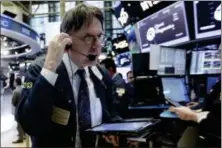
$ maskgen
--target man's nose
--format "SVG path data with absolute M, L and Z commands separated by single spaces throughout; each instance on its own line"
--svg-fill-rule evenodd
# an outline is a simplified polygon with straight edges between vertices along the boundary
M 93 48 L 97 48 L 102 46 L 102 43 L 97 36 L 96 38 L 95 36 L 93 44 Z

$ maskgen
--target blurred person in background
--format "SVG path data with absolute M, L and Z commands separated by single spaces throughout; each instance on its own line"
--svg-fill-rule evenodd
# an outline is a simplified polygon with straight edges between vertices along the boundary
M 13 92 L 12 99 L 12 105 L 14 106 L 15 110 L 17 109 L 18 105 L 21 100 L 22 86 L 22 82 L 20 77 L 17 77 L 15 80 L 14 84 L 15 88 Z M 25 134 L 20 124 L 16 121 L 17 122 L 17 126 L 18 138 L 15 142 L 14 140 L 13 143 L 22 143 L 24 138 L 25 138 Z
M 124 79 L 123 78 L 122 74 L 118 73 L 117 72 L 116 65 L 113 59 L 109 58 L 105 58 L 107 59 L 102 60 L 100 64 L 105 67 L 108 71 L 109 75 L 111 76 L 114 88 L 113 87 L 116 96 L 114 101 L 113 99 L 113 101 L 115 105 L 116 110 L 119 114 L 121 117 L 126 118 L 128 115 L 128 106 L 130 101 L 129 100 L 129 93 L 127 89 L 127 85 Z
M 130 99 L 130 104 L 134 104 L 134 100 L 133 102 L 134 98 L 134 81 L 133 70 L 132 72 L 131 70 L 127 72 L 127 88 L 129 93 Z

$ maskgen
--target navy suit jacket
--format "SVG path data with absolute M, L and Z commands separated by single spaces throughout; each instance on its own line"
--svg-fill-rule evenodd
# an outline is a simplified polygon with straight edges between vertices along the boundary
M 72 87 L 68 75 L 66 68 L 63 62 L 61 64 L 58 68 L 56 72 L 58 75 L 55 86 L 52 86 L 40 73 L 44 63 L 44 57 L 39 58 L 30 66 L 25 79 L 25 84 L 26 88 L 23 89 L 22 95 L 22 99 L 18 107 L 17 112 L 17 119 L 20 123 L 25 132 L 31 136 L 32 140 L 33 147 L 75 147 L 76 123 L 76 107 Z M 112 85 L 112 81 L 106 72 L 100 69 L 103 75 L 103 79 L 99 80 L 93 73 L 89 68 L 90 75 L 92 80 L 94 84 L 95 90 L 97 97 L 101 99 L 102 111 L 103 115 L 102 118 L 102 122 L 113 122 L 117 120 L 121 120 L 117 115 L 113 108 L 112 104 L 113 96 Z M 53 106 L 54 106 L 70 111 L 70 115 L 69 120 L 67 125 L 62 125 L 52 122 L 51 118 L 53 111 Z M 84 146 L 93 146 L 93 139 L 87 134 L 82 133 L 80 137 L 85 137 L 81 139 Z M 88 144 L 91 142 L 91 145 Z
M 129 105 L 131 101 L 130 102 L 131 98 L 130 93 L 127 85 L 125 81 L 121 76 L 122 75 L 118 74 L 112 79 L 113 83 L 113 86 L 115 94 L 115 98 L 114 102 L 116 109 L 116 110 L 121 117 L 126 118 L 127 118 L 129 114 L 128 113 L 128 105 Z M 125 92 L 122 94 L 118 92 L 118 89 L 123 89 Z

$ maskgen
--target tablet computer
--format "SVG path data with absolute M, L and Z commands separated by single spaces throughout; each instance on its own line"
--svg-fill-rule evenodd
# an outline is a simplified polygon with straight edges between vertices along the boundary
M 180 107 L 183 106 L 179 103 L 168 98 L 165 98 L 167 102 L 168 102 L 174 106 L 176 107 Z
M 89 132 L 91 132 L 99 134 L 99 133 L 103 134 L 107 133 L 112 134 L 138 134 L 144 131 L 149 129 L 161 120 L 155 119 L 157 120 L 147 121 L 135 121 L 129 122 L 131 121 L 126 122 L 110 123 L 104 123 L 95 127 L 91 127 L 93 128 L 86 130 Z

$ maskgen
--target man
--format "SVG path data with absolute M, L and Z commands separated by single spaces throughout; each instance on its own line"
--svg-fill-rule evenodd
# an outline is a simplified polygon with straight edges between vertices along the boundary
M 135 100 L 134 95 L 134 79 L 133 72 L 132 71 L 128 71 L 127 74 L 127 83 L 128 81 L 127 85 L 127 89 L 129 93 L 130 101 L 130 103 L 131 105 L 135 103 L 134 100 Z
M 133 74 L 133 72 L 131 70 L 127 72 L 127 82 L 130 84 L 132 84 L 134 79 Z
M 20 103 L 21 97 L 22 88 L 21 84 L 22 86 L 21 78 L 17 77 L 15 80 L 14 85 L 16 87 L 14 91 L 13 92 L 12 100 L 12 104 L 15 108 L 16 109 L 18 105 L 19 101 Z M 22 143 L 23 141 L 24 136 L 25 136 L 22 128 L 20 124 L 17 122 L 17 125 L 18 139 L 12 143 Z
M 100 62 L 101 66 L 102 65 L 107 69 L 109 74 L 112 78 L 113 83 L 114 87 L 115 94 L 116 96 L 114 101 L 113 99 L 113 101 L 115 105 L 116 110 L 119 114 L 121 117 L 126 118 L 128 116 L 128 112 L 129 96 L 127 88 L 125 81 L 122 77 L 120 73 L 117 73 L 116 66 L 114 60 L 110 58 L 107 58 Z
M 102 12 L 96 7 L 92 7 L 84 4 L 80 4 L 73 9 L 70 9 L 65 15 L 61 24 L 61 33 L 54 37 L 52 41 L 49 43 L 48 52 L 45 59 L 41 58 L 36 60 L 29 68 L 25 82 L 27 87 L 24 90 L 22 95 L 23 99 L 21 102 L 17 112 L 18 118 L 23 128 L 32 137 L 32 143 L 34 147 L 93 147 L 95 144 L 95 136 L 85 132 L 86 128 L 87 129 L 105 122 L 120 120 L 112 110 L 111 100 L 113 99 L 112 90 L 112 83 L 110 77 L 99 67 L 95 65 L 101 52 L 103 40 L 103 19 Z M 111 142 L 116 146 L 116 141 L 113 136 L 104 138 L 109 142 Z

